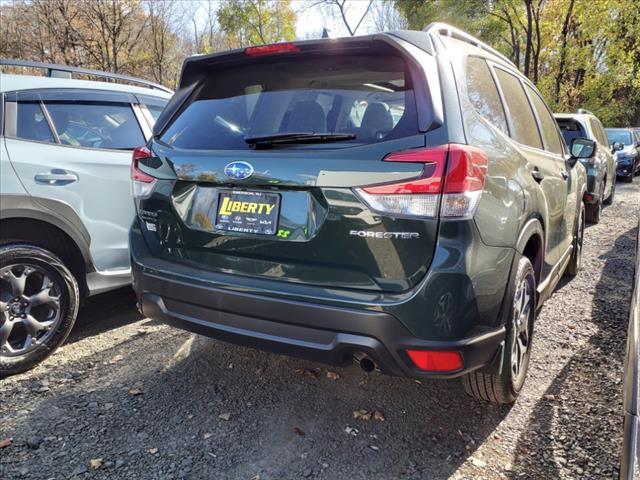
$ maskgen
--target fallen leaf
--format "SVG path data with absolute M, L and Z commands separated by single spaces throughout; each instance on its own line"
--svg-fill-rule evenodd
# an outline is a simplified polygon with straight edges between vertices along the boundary
M 373 419 L 379 421 L 385 421 L 385 419 L 384 415 L 381 411 L 375 410 L 373 413 Z
M 259 474 L 255 475 L 254 478 L 253 476 L 251 480 L 261 480 L 261 478 Z
M 379 451 L 379 447 L 374 445 L 370 445 L 369 448 L 375 451 Z
M 477 467 L 482 468 L 486 467 L 487 463 L 483 460 L 473 457 L 470 458 L 472 464 Z
M 150 454 L 154 455 L 158 452 L 158 448 L 151 448 L 147 450 Z
M 229 413 L 223 413 L 218 416 L 221 420 L 228 421 L 229 421 L 231 417 L 231 414 Z
M 327 371 L 326 374 L 326 378 L 330 380 L 337 380 L 341 377 L 340 376 L 337 372 L 331 371 Z
M 302 368 L 296 368 L 294 371 L 296 374 L 310 378 L 315 379 L 319 378 L 321 373 L 321 369 L 319 368 L 310 369 Z
M 213 435 L 214 434 L 206 432 L 208 433 L 204 433 L 203 438 L 206 439 L 207 439 L 213 436 Z
M 297 426 L 293 428 L 294 433 L 299 436 L 304 436 L 305 434 L 306 433 L 299 428 Z
M 208 452 L 208 456 L 209 455 L 214 458 L 217 458 L 217 455 L 212 452 Z
M 141 389 L 136 387 L 133 388 L 129 390 L 129 392 L 131 395 L 136 396 L 140 395 L 143 393 Z
M 359 420 L 369 421 L 372 417 L 372 413 L 367 411 L 368 410 L 361 409 L 359 410 L 354 410 L 353 413 L 353 418 Z
M 355 436 L 359 433 L 358 429 L 357 429 L 353 427 L 347 426 L 344 431 L 348 434 L 351 435 Z
M 0 448 L 5 448 L 11 445 L 13 440 L 12 438 L 6 438 L 1 440 L 0 441 Z
M 97 458 L 95 459 L 91 459 L 90 462 L 90 467 L 92 470 L 96 470 L 100 468 L 103 464 L 103 459 L 101 458 Z
M 550 401 L 555 401 L 556 399 L 555 395 L 549 394 L 545 395 L 544 394 L 544 399 Z

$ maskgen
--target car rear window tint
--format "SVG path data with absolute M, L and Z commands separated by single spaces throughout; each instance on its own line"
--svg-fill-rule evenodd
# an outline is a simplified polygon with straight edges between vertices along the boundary
M 495 70 L 509 114 L 511 129 L 511 137 L 520 143 L 533 147 L 542 149 L 542 144 L 534 115 L 521 83 L 517 77 L 497 67 Z
M 132 149 L 146 142 L 136 118 L 130 105 L 126 103 L 45 101 L 45 105 L 50 115 L 55 128 L 62 144 L 81 147 L 112 149 Z
M 528 85 L 524 85 L 526 89 L 534 107 L 538 117 L 544 141 L 545 149 L 549 151 L 560 155 L 563 154 L 563 148 L 558 131 L 558 127 L 553 117 L 548 108 L 538 93 Z
M 506 134 L 508 134 L 505 112 L 496 86 L 488 66 L 484 59 L 476 57 L 468 57 L 467 64 L 467 83 L 468 95 L 470 100 L 478 112 L 491 123 Z
M 394 56 L 343 55 L 339 56 L 317 56 L 305 58 L 278 59 L 228 68 L 209 77 L 198 94 L 161 136 L 162 142 L 176 147 L 188 149 L 221 149 L 242 150 L 250 148 L 245 141 L 245 137 L 271 135 L 281 133 L 352 133 L 357 137 L 350 141 L 331 144 L 332 149 L 351 144 L 370 143 L 416 135 L 418 131 L 415 102 L 410 76 L 402 59 Z
M 580 122 L 572 119 L 558 119 L 557 122 L 561 131 L 564 141 L 567 146 L 570 146 L 574 138 L 584 138 L 588 137 L 586 132 L 584 128 Z
M 17 114 L 16 137 L 21 139 L 44 142 L 55 143 L 55 139 L 43 112 L 39 101 L 19 101 L 17 104 Z

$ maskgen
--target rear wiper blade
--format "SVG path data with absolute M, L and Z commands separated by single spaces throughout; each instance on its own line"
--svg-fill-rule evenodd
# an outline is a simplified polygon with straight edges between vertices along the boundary
M 355 139 L 356 135 L 352 133 L 321 133 L 299 132 L 293 133 L 280 133 L 276 134 L 245 137 L 244 141 L 254 148 L 261 148 L 268 147 L 280 144 L 293 144 L 316 143 L 328 143 Z

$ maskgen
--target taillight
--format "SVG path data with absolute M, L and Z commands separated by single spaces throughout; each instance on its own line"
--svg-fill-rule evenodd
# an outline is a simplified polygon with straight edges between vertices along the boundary
M 484 186 L 487 166 L 487 155 L 478 148 L 466 145 L 448 144 L 442 146 L 404 151 L 390 154 L 383 160 L 390 162 L 407 162 L 424 164 L 422 175 L 416 178 L 399 182 L 357 188 L 356 192 L 372 210 L 386 214 L 413 217 L 434 218 L 438 216 L 454 218 L 471 218 L 475 212 Z
M 432 372 L 453 372 L 462 370 L 464 363 L 461 353 L 456 351 L 405 350 L 413 364 L 420 370 Z
M 244 53 L 249 56 L 263 56 L 284 53 L 289 53 L 298 52 L 301 50 L 295 44 L 291 43 L 278 43 L 274 44 L 264 45 L 259 46 L 249 47 L 245 48 Z
M 140 170 L 139 165 L 140 160 L 152 157 L 152 152 L 145 146 L 135 148 L 132 154 L 131 169 L 132 189 L 134 198 L 144 198 L 149 196 L 153 190 L 156 178 Z

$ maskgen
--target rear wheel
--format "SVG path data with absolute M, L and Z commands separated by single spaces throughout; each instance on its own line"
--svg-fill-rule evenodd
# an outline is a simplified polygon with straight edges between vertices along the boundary
M 604 204 L 609 205 L 611 205 L 613 203 L 615 195 L 616 184 L 615 179 L 612 182 L 611 191 L 609 196 L 604 200 Z
M 531 351 L 531 344 L 536 306 L 536 283 L 534 271 L 531 263 L 527 257 L 521 257 L 518 261 L 517 272 L 510 285 L 511 305 L 510 315 L 507 321 L 507 337 L 505 342 L 502 373 L 493 374 L 476 371 L 469 373 L 462 378 L 463 387 L 466 393 L 476 398 L 496 403 L 510 403 L 514 402 L 522 388 L 526 377 Z
M 586 206 L 586 220 L 588 223 L 595 224 L 599 223 L 601 215 L 602 210 L 604 189 L 604 183 L 600 187 L 599 192 L 598 199 L 595 204 L 590 204 Z
M 29 244 L 10 244 L 0 247 L 0 378 L 31 369 L 55 351 L 65 340 L 72 328 L 77 314 L 79 297 L 78 285 L 74 277 L 59 258 L 47 250 Z
M 564 273 L 569 276 L 576 276 L 581 267 L 583 244 L 585 217 L 585 206 L 582 202 L 579 215 L 577 219 L 573 243 L 573 247 L 571 259 Z

